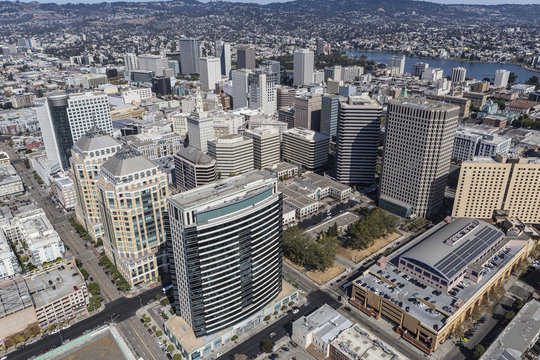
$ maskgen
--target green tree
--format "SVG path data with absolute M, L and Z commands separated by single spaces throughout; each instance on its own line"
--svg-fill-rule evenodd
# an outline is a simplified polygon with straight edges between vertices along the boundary
M 522 300 L 517 299 L 517 300 L 514 301 L 512 305 L 513 310 L 518 311 L 522 308 L 524 304 Z
M 508 322 L 515 316 L 515 312 L 513 311 L 507 311 L 504 315 L 504 319 L 507 323 Z
M 92 282 L 87 285 L 87 287 L 89 292 L 93 295 L 100 295 L 100 288 L 99 284 L 95 283 L 96 282 Z
M 274 343 L 271 341 L 269 340 L 265 340 L 261 343 L 260 347 L 261 351 L 262 351 L 266 353 L 270 353 L 273 351 Z
M 171 343 L 167 348 L 167 352 L 169 352 L 169 353 L 173 352 L 175 348 L 174 347 Z
M 510 72 L 508 80 L 509 84 L 514 84 L 516 81 L 518 76 L 513 72 Z
M 180 354 L 176 354 L 173 356 L 173 360 L 182 360 L 182 356 Z
M 539 77 L 537 76 L 533 76 L 529 78 L 526 82 L 526 84 L 531 85 L 537 85 L 539 82 Z
M 237 335 L 233 335 L 231 339 L 233 341 L 239 340 L 238 339 L 239 337 Z
M 326 234 L 329 236 L 333 237 L 337 237 L 339 235 L 338 231 L 338 227 L 337 222 L 333 222 L 335 223 L 327 230 Z
M 457 340 L 462 338 L 464 335 L 463 327 L 461 325 L 454 327 L 452 334 L 453 338 Z
M 485 351 L 485 349 L 483 345 L 479 344 L 473 348 L 473 355 L 476 359 L 480 358 Z

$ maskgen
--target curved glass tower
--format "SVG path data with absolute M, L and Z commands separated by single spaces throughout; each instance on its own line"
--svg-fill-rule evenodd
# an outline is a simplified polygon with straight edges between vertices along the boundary
M 177 314 L 185 319 L 198 337 L 214 333 L 238 323 L 259 311 L 281 292 L 282 256 L 282 195 L 278 193 L 276 179 L 265 171 L 253 171 L 242 175 L 193 189 L 168 199 L 174 261 L 173 281 Z

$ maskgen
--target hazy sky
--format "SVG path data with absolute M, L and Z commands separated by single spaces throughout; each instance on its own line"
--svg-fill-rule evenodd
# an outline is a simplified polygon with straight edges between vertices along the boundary
M 427 1 L 448 4 L 483 4 L 487 5 L 500 4 L 536 4 L 540 5 L 540 0 L 425 0 Z M 126 1 L 154 1 L 152 0 L 38 0 L 36 1 L 49 3 L 51 2 L 58 3 L 96 3 L 103 2 Z M 281 2 L 292 1 L 290 0 L 222 0 L 224 1 L 247 2 L 251 2 L 256 3 L 265 4 L 273 2 Z M 198 1 L 207 2 L 212 0 L 200 0 Z M 24 1 L 35 1 L 33 0 L 21 0 Z M 420 1 L 425 1 L 423 0 L 417 0 Z M 153 0 L 158 1 L 160 0 Z

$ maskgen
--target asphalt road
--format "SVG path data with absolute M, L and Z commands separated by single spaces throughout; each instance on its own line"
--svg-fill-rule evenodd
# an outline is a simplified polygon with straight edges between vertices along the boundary
M 276 341 L 292 332 L 292 322 L 297 319 L 310 313 L 321 307 L 322 305 L 327 304 L 336 309 L 340 307 L 342 303 L 340 303 L 326 293 L 320 290 L 317 290 L 307 296 L 308 306 L 299 306 L 299 312 L 296 314 L 289 313 L 285 316 L 262 330 L 245 341 L 221 356 L 220 359 L 232 359 L 235 354 L 244 354 L 249 357 L 256 356 L 260 349 L 261 342 L 265 340 L 271 340 L 270 333 L 274 332 L 276 335 L 272 340 Z
M 25 360 L 40 353 L 44 349 L 50 350 L 61 345 L 63 340 L 74 339 L 84 334 L 87 330 L 94 329 L 111 322 L 118 323 L 128 319 L 133 316 L 140 306 L 140 303 L 145 304 L 146 302 L 154 299 L 155 295 L 161 292 L 161 288 L 157 287 L 141 294 L 139 299 L 138 297 L 130 298 L 121 298 L 107 304 L 103 311 L 76 323 L 67 329 L 41 339 L 35 343 L 19 349 L 7 355 L 9 360 Z

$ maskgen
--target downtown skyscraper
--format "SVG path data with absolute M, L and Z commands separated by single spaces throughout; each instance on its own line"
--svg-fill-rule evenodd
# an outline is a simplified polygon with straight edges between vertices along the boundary
M 405 217 L 413 215 L 420 217 L 432 217 L 440 211 L 443 205 L 444 195 L 458 120 L 459 112 L 458 106 L 440 102 L 416 98 L 398 98 L 390 101 L 388 105 L 388 115 L 379 193 L 379 207 Z

